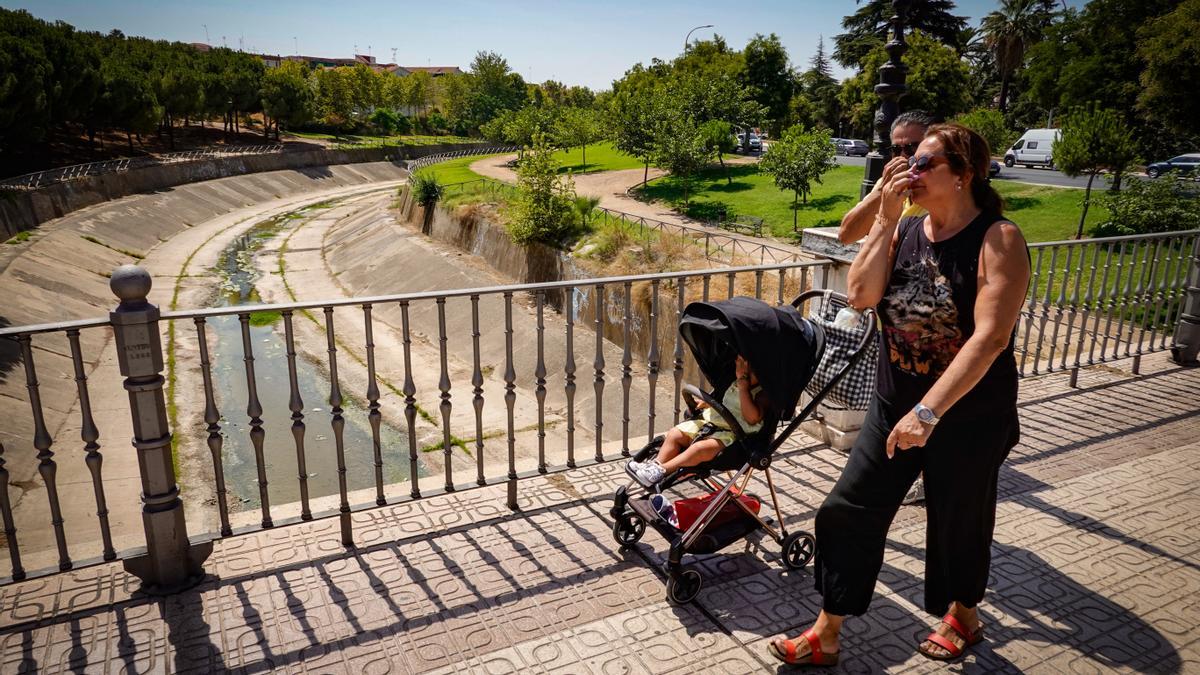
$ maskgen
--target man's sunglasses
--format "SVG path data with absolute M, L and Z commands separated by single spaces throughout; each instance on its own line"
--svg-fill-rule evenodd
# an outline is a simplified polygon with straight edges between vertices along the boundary
M 923 155 L 919 157 L 910 157 L 908 160 L 909 169 L 918 173 L 923 173 L 931 170 L 941 164 L 948 162 L 947 157 L 940 155 Z
M 892 153 L 893 157 L 898 157 L 902 156 L 906 157 L 910 157 L 914 156 L 920 144 L 920 142 L 901 145 L 892 145 Z

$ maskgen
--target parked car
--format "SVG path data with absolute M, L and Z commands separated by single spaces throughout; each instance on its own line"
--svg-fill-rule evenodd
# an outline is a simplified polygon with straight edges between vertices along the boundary
M 1004 164 L 1010 168 L 1016 164 L 1022 164 L 1028 168 L 1038 165 L 1054 168 L 1053 159 L 1053 146 L 1062 133 L 1060 129 L 1032 129 L 1025 132 L 1015 144 L 1005 152 Z
M 1150 178 L 1156 178 L 1169 171 L 1176 171 L 1181 175 L 1200 176 L 1200 153 L 1188 153 L 1160 162 L 1151 163 L 1147 166 L 1146 173 Z
M 989 169 L 989 178 L 997 176 L 1001 172 L 1001 167 L 1000 163 L 991 159 Z
M 762 143 L 761 139 L 757 134 L 749 133 L 748 150 L 747 147 L 746 134 L 742 133 L 737 135 L 737 150 L 740 152 L 760 152 L 762 149 Z
M 869 147 L 865 141 L 858 139 L 840 139 L 838 150 L 839 154 L 847 156 L 855 155 L 856 156 L 866 156 L 869 151 Z

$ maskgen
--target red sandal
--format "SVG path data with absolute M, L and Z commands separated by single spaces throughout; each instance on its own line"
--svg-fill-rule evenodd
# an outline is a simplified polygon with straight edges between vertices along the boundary
M 814 630 L 810 628 L 800 636 L 806 639 L 810 648 L 810 652 L 799 657 L 796 656 L 797 644 L 792 640 L 784 638 L 781 642 L 785 645 L 782 652 L 776 645 L 777 640 L 769 643 L 768 650 L 772 655 L 784 662 L 791 665 L 832 666 L 838 664 L 839 652 L 825 653 L 821 650 L 820 641 Z
M 977 644 L 983 640 L 983 627 L 982 623 L 974 632 L 968 632 L 963 624 L 949 613 L 943 617 L 942 622 L 949 627 L 963 639 L 964 643 L 962 647 L 957 646 L 949 639 L 934 631 L 917 647 L 920 653 L 930 659 L 941 661 L 948 661 L 956 659 L 962 655 L 965 649 Z M 924 646 L 924 642 L 930 642 L 949 653 L 945 655 L 934 653 Z

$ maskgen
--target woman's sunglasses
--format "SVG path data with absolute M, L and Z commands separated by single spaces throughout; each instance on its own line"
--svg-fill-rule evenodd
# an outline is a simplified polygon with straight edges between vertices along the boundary
M 940 155 L 923 155 L 919 157 L 909 157 L 908 162 L 910 170 L 919 174 L 929 171 L 941 164 L 948 162 L 947 157 Z
M 914 156 L 920 144 L 920 142 L 901 145 L 892 145 L 892 153 L 893 157 L 910 157 Z

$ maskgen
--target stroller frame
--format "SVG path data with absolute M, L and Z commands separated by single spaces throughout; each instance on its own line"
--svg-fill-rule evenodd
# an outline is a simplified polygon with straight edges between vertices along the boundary
M 681 468 L 654 484 L 645 483 L 625 465 L 625 471 L 633 481 L 616 489 L 610 515 L 614 520 L 613 537 L 622 549 L 633 547 L 642 538 L 648 523 L 669 542 L 669 550 L 665 565 L 667 600 L 675 604 L 686 604 L 696 599 L 704 581 L 699 571 L 683 564 L 684 555 L 714 553 L 761 528 L 780 546 L 785 567 L 794 570 L 803 569 L 815 555 L 816 539 L 812 533 L 800 530 L 789 533 L 780 509 L 770 467 L 773 454 L 817 408 L 841 380 L 861 361 L 876 336 L 877 322 L 874 309 L 863 311 L 863 337 L 841 367 L 831 378 L 791 420 L 781 433 L 775 433 L 769 442 L 749 447 L 751 441 L 734 416 L 719 400 L 691 384 L 684 385 L 681 390 L 692 419 L 700 414 L 695 399 L 701 399 L 722 416 L 741 448 L 734 458 L 746 460 L 738 467 L 721 466 L 719 461 L 731 448 L 726 448 L 713 460 L 700 465 Z M 697 481 L 716 494 L 694 523 L 682 532 L 650 507 L 649 498 L 683 483 Z M 749 519 L 740 523 L 746 531 L 708 551 L 695 551 L 693 547 L 731 500 Z M 762 471 L 767 483 L 778 529 L 736 497 L 744 494 L 755 471 Z M 810 290 L 799 295 L 790 304 L 799 310 L 806 301 L 816 299 L 838 306 L 849 306 L 847 296 L 828 290 Z M 659 435 L 633 455 L 634 460 L 643 461 L 656 454 L 665 437 Z M 817 363 L 825 356 L 824 332 L 819 324 L 811 324 L 816 331 Z M 766 419 L 760 434 L 773 433 L 779 423 L 779 419 Z M 713 478 L 713 471 L 733 470 L 733 475 L 723 484 Z

